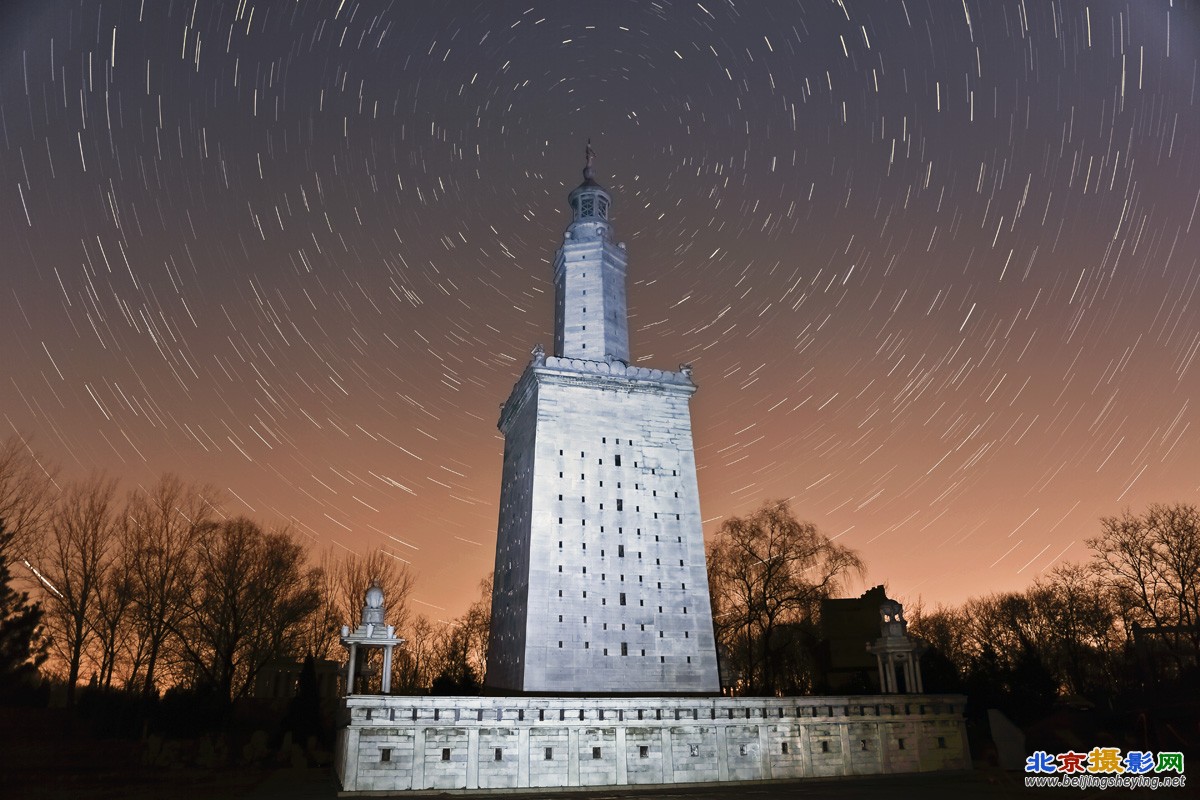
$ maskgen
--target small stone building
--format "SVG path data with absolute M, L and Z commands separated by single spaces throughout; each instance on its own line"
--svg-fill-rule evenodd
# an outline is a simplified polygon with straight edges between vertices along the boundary
M 920 643 L 908 636 L 904 627 L 901 605 L 887 597 L 884 587 L 880 585 L 870 589 L 857 598 L 829 599 L 822 602 L 820 624 L 822 641 L 821 664 L 824 684 L 829 691 L 882 692 L 892 691 L 919 693 L 924 688 L 914 685 L 916 672 L 901 670 L 895 673 L 896 687 L 891 689 L 881 684 L 881 663 L 874 650 L 890 631 L 894 640 L 887 648 L 891 658 L 903 657 L 911 660 L 913 669 L 920 669 L 917 660 L 922 649 Z M 899 622 L 885 621 L 882 616 L 885 609 L 900 616 Z M 900 656 L 906 650 L 903 642 L 898 637 L 907 637 L 912 649 L 910 657 Z M 894 630 L 883 630 L 889 623 L 900 628 Z M 885 663 L 882 673 L 886 682 L 888 673 Z

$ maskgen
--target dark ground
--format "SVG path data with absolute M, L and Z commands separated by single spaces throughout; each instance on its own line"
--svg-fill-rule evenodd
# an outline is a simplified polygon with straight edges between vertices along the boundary
M 1123 798 L 1157 797 L 1162 799 L 1200 797 L 1200 793 L 1192 789 L 1156 792 L 1123 790 L 1091 791 L 1074 790 L 1066 795 L 1057 794 L 1065 790 L 1023 788 L 1023 775 L 977 770 L 966 773 L 835 779 L 816 779 L 783 783 L 722 785 L 673 789 L 604 789 L 592 791 L 549 791 L 463 795 L 456 793 L 403 793 L 391 797 L 501 797 L 513 800 L 530 800 L 534 798 L 555 798 L 561 800 L 613 800 L 619 798 L 657 800 L 669 798 L 707 800 L 773 800 L 778 797 L 800 800 L 957 800 L 961 798 L 988 800 L 1004 798 L 1063 797 L 1092 799 L 1107 795 Z M 330 776 L 304 775 L 299 771 L 279 771 L 243 797 L 258 800 L 316 800 L 336 797 L 336 780 Z
M 43 710 L 33 714 L 0 708 L 0 800 L 209 800 L 335 800 L 339 789 L 331 768 L 291 768 L 267 761 L 261 766 L 217 768 L 147 766 L 142 763 L 143 746 L 136 741 L 97 738 L 62 710 Z M 1025 789 L 1022 775 L 982 766 L 970 772 L 831 779 L 659 789 L 540 790 L 536 791 L 477 793 L 464 796 L 520 799 L 541 798 L 568 798 L 572 800 L 690 798 L 706 800 L 746 800 L 784 798 L 855 800 L 946 800 L 962 798 L 1069 797 L 1183 798 L 1200 797 L 1200 783 L 1183 790 L 1085 790 Z M 393 797 L 463 797 L 460 793 L 441 792 L 405 793 Z
M 801 780 L 786 783 L 721 785 L 668 789 L 604 789 L 585 791 L 550 790 L 467 794 L 454 792 L 398 793 L 390 797 L 501 797 L 513 800 L 548 798 L 579 800 L 615 800 L 620 797 L 641 800 L 689 799 L 704 800 L 743 800 L 789 798 L 800 800 L 941 800 L 1052 797 L 1098 798 L 1107 796 L 1129 798 L 1183 798 L 1200 797 L 1196 789 L 1151 791 L 1145 790 L 1075 790 L 1063 795 L 1064 790 L 1023 788 L 1021 775 L 983 769 L 965 773 L 905 775 L 882 777 Z M 190 800 L 204 798 L 239 800 L 333 800 L 339 796 L 336 779 L 331 769 L 234 769 L 205 772 L 198 770 L 78 770 L 65 763 L 62 767 L 33 776 L 27 773 L 11 784 L 7 779 L 15 776 L 6 769 L 0 785 L 0 797 L 39 800 L 87 800 L 97 798 Z

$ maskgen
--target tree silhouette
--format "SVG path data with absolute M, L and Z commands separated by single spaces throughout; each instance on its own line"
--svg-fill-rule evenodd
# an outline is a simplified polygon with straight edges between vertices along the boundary
M 228 703 L 249 693 L 259 672 L 270 660 L 294 654 L 302 637 L 304 619 L 318 608 L 320 570 L 307 566 L 305 549 L 283 531 L 267 532 L 247 518 L 233 518 L 203 531 L 192 552 L 196 584 L 187 601 L 188 614 L 176 635 L 192 673 L 194 684 L 212 686 L 219 700 Z
M 43 460 L 29 448 L 22 437 L 10 436 L 0 444 L 0 519 L 4 519 L 10 527 L 8 537 L 0 546 L 0 552 L 8 555 L 10 564 L 28 555 L 34 544 L 40 539 L 53 511 L 55 491 L 54 476 L 57 470 L 44 464 Z
M 58 503 L 50 525 L 51 534 L 44 550 L 41 571 L 52 587 L 48 597 L 48 621 L 54 634 L 53 645 L 67 666 L 66 685 L 68 707 L 74 704 L 81 668 L 96 634 L 95 621 L 104 577 L 116 546 L 116 523 L 114 501 L 116 481 L 95 475 L 87 480 L 70 484 Z
M 16 591 L 12 586 L 7 552 L 13 538 L 13 533 L 5 530 L 3 520 L 0 520 L 0 702 L 10 703 L 28 694 L 37 680 L 39 666 L 47 657 L 46 644 L 41 635 L 42 610 L 38 604 L 30 604 L 28 593 Z
M 1153 504 L 1140 516 L 1127 510 L 1119 517 L 1106 517 L 1101 520 L 1102 534 L 1086 542 L 1093 553 L 1093 563 L 1117 598 L 1129 622 L 1158 630 L 1179 674 L 1196 667 L 1200 653 L 1200 513 L 1195 506 L 1184 504 L 1167 505 Z
M 321 730 L 321 712 L 318 679 L 313 655 L 309 654 L 304 660 L 298 680 L 296 694 L 290 702 L 283 724 L 283 728 L 293 733 L 293 741 L 303 746 L 307 743 L 310 737 L 319 737 Z
M 731 662 L 723 666 L 739 674 L 744 691 L 753 694 L 776 694 L 785 684 L 794 689 L 804 682 L 793 663 L 804 654 L 793 644 L 805 638 L 803 628 L 815 620 L 820 601 L 835 595 L 848 575 L 862 572 L 863 562 L 854 550 L 837 544 L 809 523 L 796 520 L 786 501 L 767 502 L 748 517 L 727 519 L 708 549 L 708 568 L 716 634 Z
M 132 603 L 131 614 L 137 629 L 137 643 L 133 657 L 133 677 L 140 679 L 144 695 L 149 696 L 157 692 L 160 676 L 160 662 L 172 637 L 182 626 L 187 613 L 187 601 L 195 582 L 195 560 L 190 552 L 201 534 L 213 526 L 217 494 L 213 488 L 185 484 L 175 475 L 165 474 L 149 490 L 130 493 L 123 519 L 123 552 L 128 572 Z

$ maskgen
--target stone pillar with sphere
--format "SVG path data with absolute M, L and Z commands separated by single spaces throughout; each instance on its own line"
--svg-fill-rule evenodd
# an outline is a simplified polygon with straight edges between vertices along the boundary
M 383 650 L 383 662 L 380 675 L 379 694 L 389 694 L 391 690 L 392 657 L 394 648 L 404 644 L 404 640 L 396 635 L 394 626 L 386 624 L 383 591 L 374 581 L 365 594 L 360 624 L 352 631 L 348 625 L 342 626 L 340 640 L 349 652 L 346 676 L 346 696 L 354 695 L 356 671 L 359 666 L 360 650 L 376 648 Z M 375 694 L 370 689 L 370 674 L 364 674 L 363 694 Z

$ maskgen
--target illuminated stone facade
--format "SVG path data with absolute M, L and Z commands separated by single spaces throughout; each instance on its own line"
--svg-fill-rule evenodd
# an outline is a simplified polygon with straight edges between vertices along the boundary
M 626 249 L 612 237 L 609 194 L 592 179 L 590 158 L 584 181 L 569 197 L 573 217 L 555 261 L 555 356 L 546 356 L 539 347 L 500 413 L 505 446 L 486 686 L 492 692 L 556 694 L 699 694 L 719 691 L 688 400 L 697 389 L 686 366 L 675 372 L 629 366 L 625 287 Z

